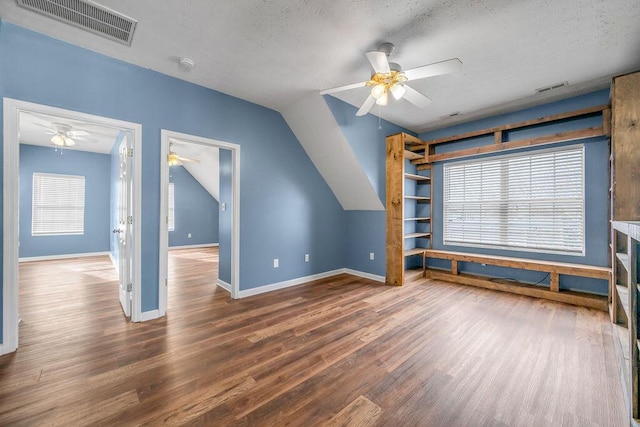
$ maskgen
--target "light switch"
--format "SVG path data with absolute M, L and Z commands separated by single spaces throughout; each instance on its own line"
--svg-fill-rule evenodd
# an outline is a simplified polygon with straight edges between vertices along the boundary
M 221 211 L 226 211 L 226 203 L 222 202 L 221 205 Z

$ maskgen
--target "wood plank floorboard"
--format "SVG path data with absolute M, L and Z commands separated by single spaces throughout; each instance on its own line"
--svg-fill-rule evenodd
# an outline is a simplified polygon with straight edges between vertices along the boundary
M 612 329 L 606 312 L 471 287 L 422 279 L 419 274 L 408 274 L 409 284 L 393 288 L 346 274 L 240 300 L 232 300 L 227 292 L 215 286 L 218 270 L 218 248 L 170 250 L 167 318 L 137 324 L 126 322 L 119 304 L 117 276 L 107 256 L 20 264 L 20 347 L 16 353 L 0 357 L 0 425 L 111 425 L 366 426 L 628 426 L 613 348 Z

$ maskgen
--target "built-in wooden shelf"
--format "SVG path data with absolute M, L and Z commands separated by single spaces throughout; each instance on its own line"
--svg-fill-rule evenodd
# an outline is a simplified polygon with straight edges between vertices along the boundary
M 404 198 L 407 199 L 411 200 L 415 200 L 419 202 L 428 202 L 430 201 L 430 197 L 416 196 L 405 195 Z
M 616 285 L 617 294 L 618 294 L 620 301 L 626 316 L 628 317 L 629 315 L 629 294 L 628 289 L 626 286 L 620 285 Z
M 623 253 L 616 253 L 616 256 L 617 258 L 622 264 L 627 271 L 629 271 L 629 259 L 627 254 Z
M 431 181 L 431 178 L 427 176 L 420 175 L 408 173 L 405 173 L 404 175 L 406 179 L 411 179 L 417 181 L 419 182 L 417 183 L 427 183 Z
M 426 222 L 431 220 L 431 218 L 427 217 L 414 217 L 412 218 L 405 218 L 404 221 L 413 221 L 422 222 Z
M 404 150 L 404 157 L 408 159 L 415 160 L 424 158 L 424 156 L 418 153 L 408 150 Z
M 406 234 L 404 236 L 405 239 L 412 238 L 423 238 L 430 237 L 430 233 L 414 232 L 416 233 L 412 233 Z
M 408 249 L 404 251 L 404 256 L 407 257 L 407 256 L 420 255 L 424 254 L 424 253 L 427 249 L 428 248 L 424 248 L 416 247 L 417 248 Z

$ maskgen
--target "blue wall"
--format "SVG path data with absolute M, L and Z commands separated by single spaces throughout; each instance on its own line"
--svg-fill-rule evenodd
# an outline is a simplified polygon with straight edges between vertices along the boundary
M 219 196 L 220 200 L 219 207 L 222 208 L 222 203 L 225 203 L 225 211 L 220 210 L 219 215 L 219 271 L 218 276 L 220 280 L 231 285 L 231 244 L 233 203 L 232 184 L 232 151 L 225 149 L 219 149 Z
M 72 150 L 57 150 L 53 148 L 20 144 L 20 185 L 20 207 L 19 212 L 20 240 L 19 257 L 32 257 L 99 252 L 109 252 L 110 223 L 109 218 L 110 190 L 110 159 L 109 155 Z M 32 218 L 33 174 L 37 172 L 71 175 L 80 175 L 85 177 L 85 202 L 84 235 L 38 236 L 31 236 Z
M 241 218 L 240 289 L 247 289 L 344 267 L 345 214 L 334 196 L 279 113 L 246 101 L 113 59 L 42 35 L 0 20 L 0 96 L 55 106 L 142 124 L 142 225 L 142 312 L 158 308 L 159 254 L 160 147 L 160 129 L 166 129 L 234 143 L 241 145 Z M 305 263 L 303 255 L 312 250 L 318 263 Z M 273 269 L 273 258 L 280 258 L 280 268 Z
M 218 243 L 218 203 L 196 179 L 182 166 L 170 166 L 169 171 L 169 181 L 174 184 L 174 231 L 169 231 L 169 246 L 180 246 Z M 191 233 L 191 239 L 187 236 Z
M 456 251 L 520 257 L 536 259 L 604 266 L 608 266 L 608 189 L 609 185 L 607 140 L 604 136 L 566 143 L 562 145 L 585 144 L 585 256 L 575 256 L 465 247 L 449 245 L 443 245 L 442 226 L 442 177 L 443 163 L 437 163 L 433 168 L 434 177 L 433 244 L 434 248 Z M 557 102 L 426 133 L 420 135 L 421 139 L 428 140 L 495 126 L 527 120 L 539 117 L 609 103 L 609 90 L 604 90 Z M 587 127 L 602 125 L 601 115 L 577 120 L 566 120 L 555 124 L 526 128 L 510 134 L 510 140 L 514 140 Z M 545 273 L 533 272 L 468 263 L 460 263 L 458 268 L 462 271 L 500 277 L 505 277 L 534 283 L 544 278 Z M 571 276 L 561 276 L 560 285 L 562 289 L 573 289 L 602 294 L 607 294 L 607 283 L 603 280 L 582 278 Z M 436 152 L 446 152 L 480 145 L 493 144 L 493 135 L 470 140 L 438 146 Z M 449 261 L 430 260 L 428 264 L 438 267 L 449 268 Z M 548 285 L 550 279 L 546 278 L 542 283 Z
M 324 96 L 325 100 L 365 173 L 379 197 L 383 205 L 386 205 L 386 136 L 403 132 L 415 135 L 414 133 L 370 114 L 360 117 L 356 116 L 357 108 L 338 99 L 330 96 Z M 346 257 L 345 262 L 346 267 L 352 269 L 382 276 L 386 275 L 386 211 L 347 211 L 347 238 L 345 242 Z M 370 252 L 374 252 L 374 261 L 369 260 L 369 256 Z

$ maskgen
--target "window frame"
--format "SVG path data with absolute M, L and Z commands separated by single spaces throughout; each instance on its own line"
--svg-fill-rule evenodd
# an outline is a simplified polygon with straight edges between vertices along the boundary
M 490 156 L 460 161 L 445 163 L 442 170 L 442 241 L 444 246 L 467 247 L 509 251 L 514 252 L 526 252 L 552 254 L 584 257 L 586 253 L 586 199 L 587 195 L 586 186 L 586 150 L 584 144 L 573 144 L 557 147 L 525 151 L 494 156 Z M 447 201 L 445 197 L 448 183 L 447 168 L 457 166 L 476 163 L 501 161 L 511 158 L 531 157 L 563 151 L 580 151 L 581 161 L 581 176 L 579 177 L 581 185 L 581 199 L 580 203 L 581 217 L 580 227 L 582 235 L 580 249 L 572 250 L 548 247 L 546 248 L 511 245 L 500 244 L 491 244 L 472 242 L 464 242 L 447 240 L 446 232 L 447 224 Z M 499 211 L 501 216 L 507 216 L 500 220 L 500 225 L 508 229 L 508 212 Z M 513 199 L 506 198 L 499 201 L 509 204 Z M 501 163 L 500 168 L 504 167 L 505 163 Z
M 83 175 L 75 175 L 52 173 L 34 172 L 32 176 L 32 198 L 31 221 L 31 237 L 55 236 L 85 235 L 85 230 L 86 198 L 86 177 Z M 43 231 L 36 231 L 36 224 L 40 224 L 42 230 L 42 221 L 36 221 L 36 212 L 39 208 L 41 211 L 46 209 L 43 205 L 42 196 L 38 202 L 36 200 L 36 179 L 39 178 L 47 178 L 64 179 L 76 181 L 81 181 L 82 187 L 82 211 L 80 227 L 82 231 L 54 231 L 50 228 Z M 69 205 L 68 209 L 77 209 L 81 206 L 78 204 L 73 206 Z M 79 195 L 76 192 L 75 197 Z

